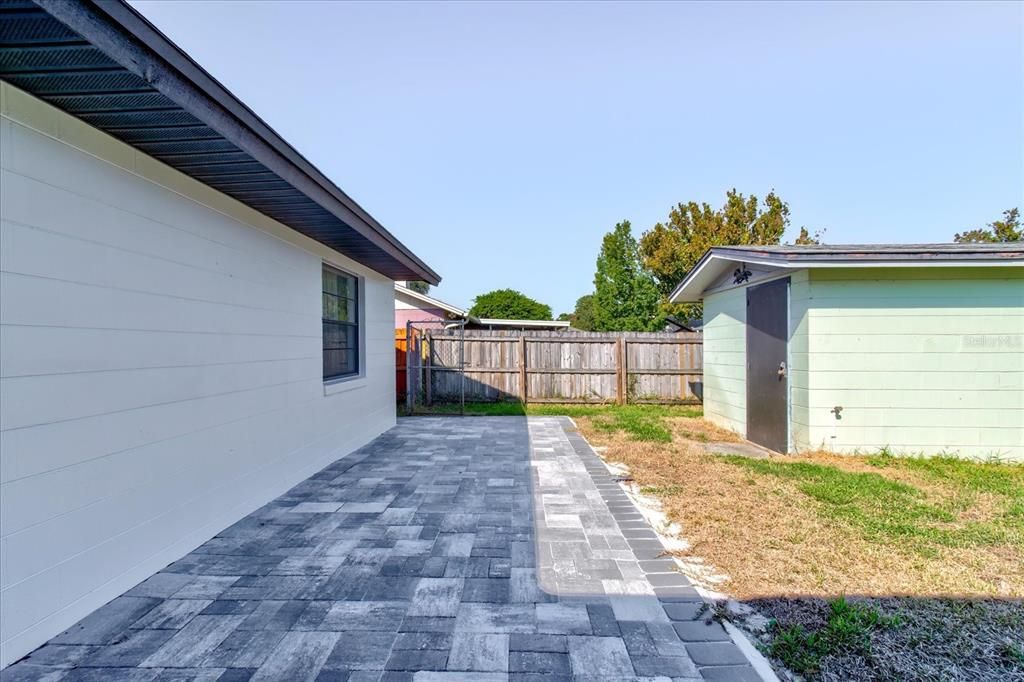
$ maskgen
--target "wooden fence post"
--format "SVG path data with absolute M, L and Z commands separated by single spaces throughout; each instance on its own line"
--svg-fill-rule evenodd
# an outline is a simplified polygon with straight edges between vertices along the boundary
M 681 370 L 686 369 L 685 357 L 688 350 L 688 347 L 686 343 L 680 343 L 678 347 L 679 361 L 679 369 Z M 680 374 L 680 400 L 686 400 L 687 376 L 683 374 Z
M 617 404 L 624 405 L 628 402 L 628 398 L 626 394 L 627 388 L 626 366 L 625 355 L 625 344 L 623 336 L 619 336 L 616 340 L 617 361 L 616 364 L 617 386 Z
M 520 392 L 520 399 L 523 405 L 526 405 L 528 400 L 527 374 L 526 361 L 527 363 L 526 342 L 525 333 L 519 337 L 518 350 L 519 348 L 519 370 Z

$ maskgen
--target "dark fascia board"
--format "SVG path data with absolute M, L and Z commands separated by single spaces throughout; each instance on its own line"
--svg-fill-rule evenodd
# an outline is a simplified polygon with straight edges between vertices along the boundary
M 34 0 L 39 6 L 126 69 L 147 81 L 151 86 L 223 136 L 393 258 L 421 276 L 424 281 L 437 285 L 441 277 L 422 261 L 265 123 L 257 115 L 137 12 L 121 0 Z
M 724 257 L 754 258 L 782 263 L 799 262 L 848 261 L 876 261 L 880 262 L 899 261 L 994 261 L 1024 258 L 1024 243 L 1004 243 L 958 244 L 904 244 L 882 245 L 828 245 L 734 246 L 712 247 L 709 251 Z
M 709 248 L 670 295 L 669 300 L 673 302 L 700 300 L 703 290 L 695 290 L 695 283 L 719 275 L 723 263 L 754 263 L 782 268 L 861 267 L 939 266 L 1009 266 L 1024 267 L 1024 243 L 1002 243 L 998 244 L 962 244 L 795 246 L 729 246 Z

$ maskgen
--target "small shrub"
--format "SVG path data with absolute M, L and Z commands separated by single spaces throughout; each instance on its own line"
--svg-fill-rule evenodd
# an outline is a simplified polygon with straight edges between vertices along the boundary
M 808 633 L 801 625 L 795 625 L 787 628 L 783 628 L 774 623 L 774 634 L 769 650 L 770 655 L 780 661 L 790 670 L 802 675 L 811 675 L 819 670 L 824 647 L 820 637 L 817 633 Z
M 889 448 L 885 446 L 876 453 L 867 457 L 866 459 L 866 463 L 871 466 L 881 468 L 887 467 L 894 463 L 895 457 Z
M 883 616 L 875 607 L 849 602 L 843 596 L 829 602 L 829 614 L 825 626 L 817 631 L 809 632 L 800 625 L 783 627 L 773 620 L 770 626 L 773 636 L 768 652 L 792 671 L 802 675 L 812 675 L 819 670 L 822 658 L 831 655 L 855 655 L 866 656 L 871 654 L 871 635 L 875 630 L 897 626 L 900 622 L 897 617 Z
M 1001 655 L 1006 659 L 1012 663 L 1024 665 L 1024 648 L 1010 641 L 1005 641 L 1000 644 L 999 649 Z
M 870 653 L 870 634 L 875 629 L 892 627 L 898 623 L 898 618 L 884 616 L 874 607 L 848 602 L 844 596 L 830 602 L 830 616 L 823 635 L 829 646 L 830 652 L 845 651 L 863 653 Z

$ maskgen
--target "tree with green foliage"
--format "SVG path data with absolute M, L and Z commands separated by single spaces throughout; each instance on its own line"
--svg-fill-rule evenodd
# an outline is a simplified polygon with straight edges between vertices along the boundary
M 552 309 L 548 306 L 530 298 L 518 291 L 510 289 L 499 289 L 477 296 L 469 311 L 470 315 L 480 318 L 493 318 L 517 320 L 552 320 Z
M 578 298 L 573 313 L 564 313 L 559 316 L 559 320 L 569 321 L 573 328 L 583 331 L 592 331 L 595 329 L 594 322 L 594 294 L 588 294 Z
M 727 192 L 725 204 L 718 210 L 709 204 L 693 202 L 681 203 L 671 209 L 667 222 L 657 224 L 640 238 L 639 246 L 644 265 L 656 278 L 661 293 L 667 297 L 710 247 L 732 245 L 774 245 L 779 243 L 789 223 L 789 207 L 772 190 L 761 203 L 755 195 L 745 196 L 733 189 Z
M 994 221 L 984 228 L 978 228 L 955 234 L 954 241 L 958 243 L 998 243 L 1015 242 L 1024 240 L 1024 229 L 1021 225 L 1018 208 L 1014 207 L 1003 212 L 1003 220 Z
M 617 224 L 613 230 L 604 236 L 594 278 L 595 292 L 593 296 L 593 329 L 597 331 L 655 331 L 662 327 L 664 318 L 659 305 L 661 297 L 657 284 L 642 262 L 637 241 L 632 235 L 630 221 L 624 221 Z
M 815 231 L 812 235 L 807 228 L 802 226 L 798 235 L 794 242 L 795 245 L 818 245 L 822 244 L 822 239 L 824 234 L 824 230 Z

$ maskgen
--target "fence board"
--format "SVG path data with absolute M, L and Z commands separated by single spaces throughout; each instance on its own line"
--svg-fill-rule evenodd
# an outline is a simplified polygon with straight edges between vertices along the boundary
M 425 376 L 413 382 L 430 381 L 424 393 L 436 402 L 458 401 L 464 388 L 466 401 L 520 400 L 527 402 L 617 402 L 622 395 L 627 402 L 700 403 L 702 370 L 702 337 L 696 333 L 597 333 L 557 331 L 469 330 L 454 333 L 449 330 L 428 331 L 419 340 L 423 345 L 422 353 L 415 354 L 430 371 L 410 370 Z

